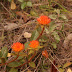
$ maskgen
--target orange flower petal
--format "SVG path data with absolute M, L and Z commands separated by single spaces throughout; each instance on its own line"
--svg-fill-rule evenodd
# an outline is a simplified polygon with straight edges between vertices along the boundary
M 29 46 L 32 48 L 38 48 L 39 44 L 40 43 L 36 40 L 32 40 L 32 42 L 31 40 Z
M 47 58 L 48 58 L 48 54 L 47 50 L 43 50 L 45 51 L 42 51 L 42 55 Z
M 48 17 L 43 15 L 44 16 L 41 16 L 38 18 L 37 19 L 38 22 L 43 25 L 49 24 L 51 21 L 52 20 Z
M 24 45 L 19 42 L 15 42 L 17 43 L 12 43 L 14 44 L 10 47 L 16 52 L 18 52 L 24 49 Z

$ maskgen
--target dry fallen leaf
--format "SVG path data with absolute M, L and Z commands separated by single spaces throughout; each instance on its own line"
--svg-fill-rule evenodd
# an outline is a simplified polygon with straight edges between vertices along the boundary
M 68 35 L 65 39 L 63 44 L 65 48 L 68 46 L 68 43 L 71 39 L 72 41 L 72 33 L 70 34 L 68 34 Z
M 10 57 L 11 55 L 11 53 L 8 53 L 7 57 Z
M 30 38 L 32 34 L 27 32 L 25 32 L 24 35 L 25 38 Z
M 18 24 L 14 23 L 5 23 L 8 24 L 4 26 L 4 29 L 7 30 L 11 31 L 12 30 L 18 27 Z
M 67 70 L 67 72 L 72 72 L 72 71 L 69 67 Z
M 17 15 L 22 17 L 25 23 L 26 21 L 27 23 L 27 15 L 19 11 L 16 12 Z
M 15 5 L 14 0 L 12 0 L 11 3 L 11 8 L 12 10 L 16 9 L 16 3 Z
M 70 62 L 68 62 L 64 64 L 63 67 L 64 68 L 65 68 L 71 65 L 72 63 Z

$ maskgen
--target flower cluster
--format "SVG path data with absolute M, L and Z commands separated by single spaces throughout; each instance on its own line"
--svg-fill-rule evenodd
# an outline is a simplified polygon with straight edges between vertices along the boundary
M 12 51 L 18 52 L 24 49 L 24 45 L 19 42 L 15 42 L 17 43 L 12 43 L 14 44 L 10 47 L 14 50 Z M 38 48 L 39 44 L 40 43 L 36 40 L 32 40 L 32 42 L 31 40 L 29 46 L 34 49 Z
M 32 40 L 32 42 L 31 40 L 29 46 L 32 48 L 38 48 L 39 44 L 40 43 L 36 40 Z
M 47 58 L 48 58 L 48 54 L 47 50 L 43 50 L 45 51 L 42 51 L 42 55 Z
M 12 43 L 14 44 L 10 47 L 14 50 L 12 51 L 18 52 L 24 49 L 24 45 L 19 42 L 15 42 L 17 43 Z
M 51 21 L 52 20 L 48 17 L 44 15 L 43 15 L 41 16 L 36 20 L 41 24 L 43 25 L 47 25 L 48 23 L 48 26 Z

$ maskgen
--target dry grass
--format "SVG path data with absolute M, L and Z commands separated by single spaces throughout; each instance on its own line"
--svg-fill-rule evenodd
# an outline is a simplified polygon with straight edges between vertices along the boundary
M 14 13 L 15 14 L 14 10 L 13 12 L 11 12 L 11 11 L 9 7 L 7 7 L 11 4 L 8 4 L 8 6 L 5 6 L 6 3 L 5 2 L 1 2 L 0 5 L 1 6 L 0 13 L 0 49 L 4 46 L 6 46 L 7 47 L 9 52 L 11 52 L 11 46 L 13 42 L 18 42 L 18 41 L 22 43 L 25 43 L 26 41 L 26 40 L 23 35 L 25 31 L 26 33 L 26 31 L 28 32 L 32 32 L 35 28 L 37 23 L 36 20 L 37 17 L 33 16 L 29 16 L 29 18 L 27 18 L 27 22 L 24 22 L 23 18 L 19 16 L 20 17 L 16 16 L 12 16 L 13 14 L 11 13 Z M 64 63 L 69 62 L 71 62 L 72 60 L 72 19 L 67 12 L 67 16 L 69 20 L 64 26 L 64 31 L 63 29 L 62 33 L 59 33 L 61 39 L 59 43 L 58 42 L 56 51 L 55 48 L 54 50 L 52 46 L 48 46 L 44 49 L 48 49 L 47 50 L 49 54 L 49 57 L 53 60 L 51 61 L 55 60 L 57 64 L 62 65 L 63 67 Z M 27 65 L 25 65 L 24 72 L 26 72 L 28 69 L 29 71 L 32 70 L 34 72 L 42 72 L 40 69 L 42 69 L 41 64 L 42 66 L 42 61 L 44 66 L 44 64 L 48 64 L 45 66 L 49 68 L 44 70 L 47 70 L 43 72 L 51 72 L 50 71 L 50 67 L 48 66 L 51 66 L 51 62 L 50 64 L 49 60 L 43 58 L 41 54 L 40 54 L 42 50 L 40 50 L 34 59 L 35 64 L 36 62 L 36 67 L 37 68 L 33 69 L 29 66 L 27 68 Z M 40 11 L 39 6 L 44 4 L 45 5 L 47 0 L 42 1 L 41 3 L 37 0 L 36 1 L 32 0 L 34 4 L 35 1 L 34 8 L 35 6 L 35 11 L 39 13 L 38 15 L 44 14 L 48 15 L 47 14 L 49 15 L 50 14 L 49 12 L 45 12 L 44 8 L 43 10 L 42 8 Z M 65 2 L 65 7 L 67 7 L 67 9 L 71 11 L 71 6 L 68 7 L 68 4 L 67 6 Z M 29 13 L 28 9 L 29 10 L 28 8 L 25 12 L 25 14 L 28 14 Z M 57 21 L 58 24 L 62 24 L 62 22 L 59 22 Z M 22 9 L 21 12 L 23 12 Z M 69 1 L 68 3 L 70 3 Z

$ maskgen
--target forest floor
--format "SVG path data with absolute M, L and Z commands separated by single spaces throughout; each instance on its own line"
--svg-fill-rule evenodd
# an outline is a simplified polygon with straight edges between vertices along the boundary
M 17 5 L 17 9 L 13 10 L 10 9 L 10 2 L 0 2 L 0 49 L 5 46 L 6 47 L 8 48 L 8 52 L 11 53 L 12 49 L 11 51 L 11 45 L 15 42 L 20 42 L 24 44 L 27 40 L 28 39 L 24 38 L 24 32 L 30 32 L 30 33 L 36 28 L 37 20 L 36 20 L 39 16 L 44 15 L 50 16 L 48 15 L 52 14 L 57 14 L 55 13 L 54 13 L 54 9 L 56 8 L 58 9 L 62 9 L 56 4 L 52 4 L 53 9 L 50 8 L 50 9 L 47 7 L 48 3 L 46 2 L 42 3 L 44 2 L 37 3 L 39 2 L 34 3 L 33 1 L 33 7 L 27 7 L 23 10 L 18 7 L 21 5 Z M 66 8 L 67 12 L 63 11 L 60 10 L 62 14 L 64 14 L 68 20 L 67 22 L 60 21 L 56 19 L 55 20 L 56 20 L 56 24 L 58 24 L 59 25 L 57 29 L 61 30 L 60 29 L 62 24 L 64 25 L 63 28 L 62 32 L 60 34 L 59 32 L 60 39 L 59 44 L 58 42 L 57 47 L 55 50 L 51 45 L 46 48 L 49 54 L 49 56 L 51 59 L 51 60 L 56 62 L 56 66 L 57 65 L 62 67 L 58 67 L 62 69 L 62 72 L 67 72 L 67 71 L 69 68 L 72 69 L 72 4 L 70 7 L 70 4 L 66 4 L 69 2 L 65 3 L 64 7 Z M 25 67 L 23 71 L 24 72 L 51 72 L 50 70 L 52 69 L 51 65 L 53 65 L 48 61 L 50 60 L 44 59 L 43 58 L 41 54 L 41 51 L 43 50 L 39 50 L 35 58 L 34 59 L 36 64 L 36 68 L 32 68 L 29 66 L 25 65 Z M 41 65 L 42 61 L 45 65 L 43 69 L 42 65 L 41 67 L 42 63 Z M 66 64 L 66 67 L 63 66 Z M 55 19 L 51 19 L 53 20 Z M 53 72 L 55 72 L 54 70 Z

